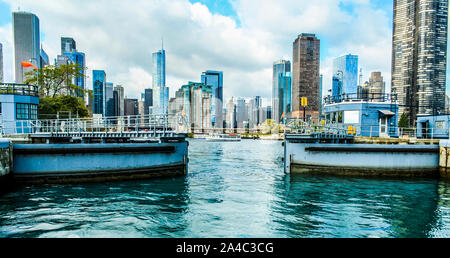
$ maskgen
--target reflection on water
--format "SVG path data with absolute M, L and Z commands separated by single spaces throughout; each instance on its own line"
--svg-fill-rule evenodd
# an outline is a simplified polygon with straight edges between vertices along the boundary
M 219 237 L 450 237 L 450 186 L 448 181 L 424 179 L 372 179 L 341 177 L 298 175 L 284 175 L 282 167 L 283 152 L 281 142 L 244 140 L 240 142 L 206 142 L 202 140 L 192 140 L 190 144 L 189 162 L 189 176 L 141 181 L 75 185 L 51 185 L 23 187 L 0 197 L 0 237 Z

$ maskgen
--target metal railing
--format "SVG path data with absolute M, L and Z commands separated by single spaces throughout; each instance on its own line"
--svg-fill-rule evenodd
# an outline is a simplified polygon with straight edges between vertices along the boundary
M 165 114 L 161 115 L 145 115 L 110 117 L 78 118 L 70 119 L 31 120 L 1 121 L 1 135 L 30 134 L 51 134 L 55 135 L 65 133 L 100 133 L 135 132 L 146 132 L 150 135 L 159 135 L 167 133 L 183 133 L 187 132 L 187 127 L 183 118 L 177 115 L 172 115 Z
M 345 125 L 341 123 L 319 123 L 305 122 L 300 119 L 291 119 L 288 120 L 284 129 L 285 133 L 304 134 L 321 133 L 341 135 L 350 135 L 366 137 L 393 138 L 408 138 L 431 139 L 450 139 L 450 129 L 422 128 L 409 128 L 386 126 L 381 127 L 378 125 L 374 126 L 354 125 Z
M 324 98 L 324 104 L 330 104 L 346 102 L 366 101 L 371 102 L 393 102 L 393 103 L 397 101 L 397 95 L 395 94 L 377 93 L 354 93 L 350 94 L 344 94 L 332 96 L 330 95 Z
M 0 83 L 0 94 L 7 95 L 17 95 L 34 96 L 38 97 L 39 95 L 38 87 L 33 85 L 18 84 L 12 83 Z
M 301 119 L 288 119 L 285 124 L 284 131 L 285 133 L 302 134 L 306 134 L 321 133 L 334 135 L 338 136 L 343 135 L 349 135 L 348 129 L 341 125 L 337 124 L 324 124 L 318 123 L 306 122 Z

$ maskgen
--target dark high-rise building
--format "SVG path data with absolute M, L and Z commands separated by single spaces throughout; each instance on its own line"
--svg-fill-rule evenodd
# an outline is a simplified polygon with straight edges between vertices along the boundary
M 320 69 L 320 40 L 313 34 L 301 33 L 293 44 L 293 54 L 292 77 L 292 117 L 303 118 L 303 107 L 301 107 L 301 97 L 307 97 L 308 101 L 308 105 L 306 108 L 306 115 L 310 117 L 318 117 L 319 113 Z
M 34 68 L 26 68 L 22 67 L 22 62 L 32 62 L 36 67 L 40 68 L 40 31 L 39 20 L 37 16 L 31 13 L 23 12 L 13 12 L 13 30 L 14 66 L 15 83 L 22 83 L 25 81 L 24 76 L 25 73 L 32 70 Z
M 104 101 L 104 108 L 105 106 L 104 113 L 104 117 L 110 117 L 114 116 L 115 111 L 114 110 L 114 87 L 113 83 L 107 83 L 105 84 Z
M 124 106 L 124 97 L 125 99 L 124 93 L 124 89 L 121 85 L 117 85 L 115 86 L 114 87 L 114 91 L 117 92 L 117 101 L 115 101 L 115 107 L 117 107 L 117 111 L 116 115 L 119 116 L 123 116 L 125 115 Z
M 101 70 L 93 70 L 93 114 L 104 114 L 105 106 L 105 100 L 104 102 L 105 97 L 106 75 L 105 71 Z
M 124 101 L 124 108 L 125 116 L 134 116 L 138 115 L 138 100 L 136 99 L 129 99 L 125 98 Z
M 144 96 L 144 114 L 147 115 L 149 114 L 149 107 L 153 106 L 153 93 L 152 89 L 145 89 Z
M 212 88 L 212 94 L 211 113 L 212 127 L 217 128 L 223 128 L 223 120 L 224 120 L 222 111 L 223 111 L 223 71 L 204 71 L 201 76 L 201 82 L 206 85 L 210 85 Z
M 448 0 L 394 0 L 393 25 L 392 73 L 392 93 L 397 95 L 399 106 L 399 118 L 403 112 L 409 115 L 411 125 L 414 125 L 417 115 L 435 115 L 445 112 L 445 98 L 448 28 Z
M 114 116 L 120 116 L 120 108 L 119 97 L 119 93 L 116 88 L 115 90 L 114 88 L 113 92 L 113 96 L 114 110 Z

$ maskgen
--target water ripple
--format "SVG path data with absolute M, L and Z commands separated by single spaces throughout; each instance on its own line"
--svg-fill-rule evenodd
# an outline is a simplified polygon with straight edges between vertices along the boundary
M 0 237 L 52 237 L 75 238 L 110 237 L 243 237 L 359 237 L 368 238 L 391 237 L 450 237 L 450 183 L 446 181 L 415 179 L 372 179 L 341 177 L 301 175 L 285 175 L 282 166 L 283 149 L 280 142 L 244 140 L 238 143 L 211 143 L 200 140 L 191 140 L 189 156 L 189 174 L 185 177 L 157 179 L 143 181 L 74 185 L 49 185 L 24 187 L 0 197 Z

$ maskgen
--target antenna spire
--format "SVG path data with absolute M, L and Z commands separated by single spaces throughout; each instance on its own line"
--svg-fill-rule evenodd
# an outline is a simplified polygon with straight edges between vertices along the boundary
M 163 37 L 161 38 L 162 44 L 162 50 L 164 50 L 164 44 Z

